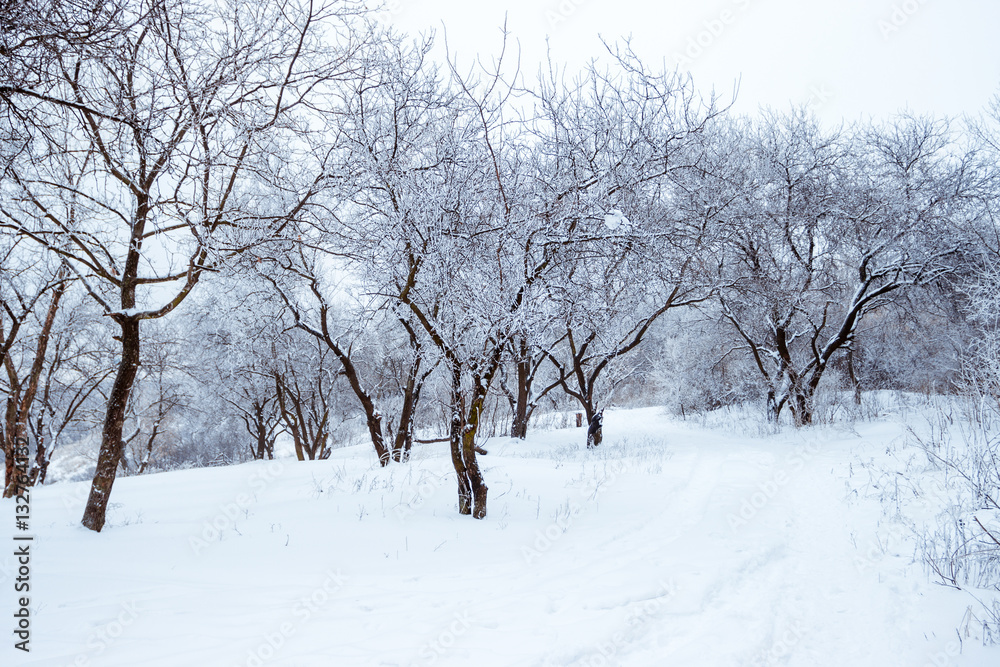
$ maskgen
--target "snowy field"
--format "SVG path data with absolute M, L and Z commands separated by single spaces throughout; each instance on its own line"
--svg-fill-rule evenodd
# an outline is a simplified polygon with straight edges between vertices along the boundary
M 644 409 L 607 412 L 604 447 L 586 452 L 583 429 L 536 431 L 524 442 L 495 438 L 481 461 L 490 490 L 488 519 L 480 521 L 457 515 L 454 478 L 445 444 L 418 446 L 412 463 L 379 469 L 367 447 L 340 448 L 326 461 L 300 463 L 290 459 L 119 479 L 104 533 L 94 534 L 79 525 L 88 484 L 47 485 L 33 495 L 32 650 L 27 656 L 4 642 L 1 665 L 179 667 L 502 665 L 519 666 L 932 666 L 1000 664 L 1000 648 L 984 648 L 969 617 L 975 601 L 968 593 L 932 584 L 907 533 L 882 504 L 865 461 L 893 465 L 886 451 L 906 446 L 906 420 L 894 416 L 866 423 L 737 436 L 745 427 L 722 419 L 681 421 Z M 13 560 L 0 555 L 4 617 L 11 623 Z M 11 501 L 4 501 L 2 515 L 12 520 Z

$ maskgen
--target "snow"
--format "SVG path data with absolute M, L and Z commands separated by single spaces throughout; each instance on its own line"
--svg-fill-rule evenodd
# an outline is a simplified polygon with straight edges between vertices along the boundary
M 958 626 L 972 601 L 968 594 L 932 584 L 905 539 L 890 535 L 880 502 L 857 490 L 856 460 L 877 457 L 905 436 L 906 422 L 894 418 L 848 427 L 824 427 L 742 435 L 740 429 L 666 417 L 654 408 L 605 412 L 605 443 L 594 452 L 585 450 L 585 428 L 533 432 L 526 441 L 493 439 L 480 459 L 489 488 L 489 515 L 484 522 L 457 515 L 455 485 L 446 443 L 419 446 L 411 463 L 381 469 L 369 447 L 342 448 L 325 461 L 297 462 L 292 459 L 124 478 L 115 483 L 107 527 L 98 535 L 78 525 L 89 484 L 59 483 L 37 490 L 33 496 L 32 653 L 15 652 L 9 639 L 0 651 L 0 664 L 135 666 L 516 665 L 520 666 L 677 665 L 901 666 L 1000 665 L 1000 651 L 966 639 L 960 653 Z M 12 619 L 11 559 L 0 555 L 3 617 Z M 2 516 L 12 517 L 11 501 L 4 501 Z
M 627 228 L 631 226 L 631 222 L 627 218 L 624 213 L 616 209 L 611 209 L 604 217 L 604 223 L 607 228 L 613 231 L 617 230 L 621 227 Z

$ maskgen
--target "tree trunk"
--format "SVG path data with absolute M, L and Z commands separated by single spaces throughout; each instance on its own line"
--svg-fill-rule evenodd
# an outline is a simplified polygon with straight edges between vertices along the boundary
M 590 449 L 600 446 L 603 442 L 602 419 L 603 419 L 602 412 L 596 412 L 591 401 L 584 405 L 587 416 L 588 429 L 587 434 L 587 448 Z
M 477 461 L 475 439 L 486 394 L 485 388 L 479 378 L 475 379 L 472 399 L 467 414 L 461 392 L 461 367 L 456 364 L 453 369 L 451 406 L 453 410 L 450 437 L 451 454 L 458 481 L 458 502 L 460 514 L 471 515 L 477 519 L 485 518 L 487 511 L 487 495 L 488 489 Z
M 477 449 L 475 443 L 475 436 L 478 426 L 472 428 L 467 424 L 462 437 L 462 453 L 466 461 L 467 472 L 474 502 L 473 517 L 477 519 L 485 519 L 487 512 L 487 498 L 488 488 L 482 475 L 476 456 Z
M 30 477 L 30 486 L 41 486 L 44 482 L 51 455 L 46 446 L 46 440 L 43 434 L 45 426 L 44 407 L 48 402 L 48 387 L 46 387 L 45 397 L 43 401 L 43 409 L 39 411 L 39 415 L 36 422 L 36 449 L 35 458 Z
M 30 486 L 39 486 L 43 485 L 47 474 L 47 469 L 50 461 L 45 447 L 41 440 L 38 442 L 36 452 L 35 463 L 31 475 Z
M 584 408 L 587 427 L 587 448 L 590 449 L 601 445 L 603 441 L 603 434 L 602 427 L 599 423 L 595 429 L 594 425 L 595 419 L 600 413 L 596 409 L 592 395 L 588 394 L 581 397 L 584 399 L 580 401 Z
M 452 412 L 451 423 L 449 436 L 450 450 L 453 466 L 456 472 L 458 489 L 458 509 L 460 514 L 467 515 L 472 514 L 472 497 L 471 486 L 463 454 L 463 439 L 462 435 L 464 423 L 463 415 L 464 407 L 461 392 L 461 368 L 453 361 L 452 376 L 451 405 Z
M 383 467 L 389 464 L 390 457 L 390 453 L 384 442 L 381 423 L 382 415 L 375 409 L 373 404 L 365 405 L 367 424 L 371 440 L 379 460 L 379 464 Z
M 404 392 L 403 401 L 401 408 L 398 428 L 393 446 L 392 458 L 396 462 L 408 461 L 412 446 L 413 434 L 413 422 L 421 388 L 418 378 L 420 362 L 418 358 L 414 363 L 409 374 Z
M 821 366 L 814 370 L 805 386 L 796 387 L 791 398 L 793 415 L 796 426 L 805 426 L 810 425 L 814 422 L 815 410 L 814 400 L 825 366 Z
M 296 455 L 298 461 L 305 461 L 306 457 L 302 443 L 302 439 L 296 427 L 292 431 L 294 448 Z
M 67 283 L 61 282 L 55 288 L 39 337 L 32 365 L 27 380 L 27 384 L 23 395 L 18 404 L 15 398 L 13 433 L 14 440 L 21 438 L 23 443 L 28 443 L 28 421 L 31 407 L 37 391 L 55 318 L 58 311 L 60 301 L 67 288 Z M 22 481 L 17 474 L 5 479 L 4 497 L 13 497 L 22 493 L 27 477 Z M 13 462 L 8 455 L 8 469 Z M 12 414 L 8 405 L 8 420 Z M 8 421 L 8 431 L 11 426 Z M 16 394 L 12 390 L 12 397 Z
M 516 367 L 517 381 L 517 389 L 513 420 L 510 434 L 512 438 L 526 439 L 529 414 L 531 367 L 531 361 L 522 357 L 517 363 Z M 522 344 L 522 354 L 527 355 L 526 345 Z
M 477 461 L 477 447 L 475 441 L 485 402 L 487 392 L 477 376 L 474 391 L 474 397 L 469 409 L 469 414 L 462 432 L 462 452 L 465 462 L 474 501 L 473 517 L 477 519 L 484 519 L 487 513 L 487 495 L 488 489 Z
M 15 452 L 16 448 L 15 441 L 18 420 L 17 409 L 19 398 L 16 393 L 16 388 L 12 387 L 6 403 L 5 420 L 5 427 L 3 435 L 3 447 L 5 460 L 4 481 L 4 493 L 13 484 L 15 473 Z M 2 494 L 6 497 L 6 493 Z
M 382 427 L 382 414 L 376 407 L 372 398 L 363 388 L 357 370 L 349 356 L 337 346 L 327 336 L 327 343 L 341 362 L 344 372 L 352 389 L 359 400 L 365 413 L 367 425 L 372 443 L 378 457 L 380 466 L 387 466 L 390 460 L 390 452 L 385 443 Z
M 778 401 L 776 391 L 772 389 L 767 391 L 766 408 L 767 420 L 773 423 L 778 423 L 783 403 Z
M 153 428 L 147 440 L 144 453 L 136 474 L 139 475 L 143 474 L 148 467 L 156 437 L 158 435 L 162 417 L 162 413 L 159 419 L 154 423 Z
M 449 440 L 452 462 L 457 475 L 458 491 L 458 509 L 460 514 L 467 515 L 472 514 L 472 495 L 471 486 L 463 455 L 462 442 L 462 420 L 457 409 L 453 414 Z M 453 404 L 453 408 L 458 407 Z
M 861 406 L 862 401 L 862 391 L 860 381 L 856 374 L 856 370 L 854 360 L 854 350 L 852 346 L 847 352 L 847 368 L 849 380 L 853 389 L 853 398 L 855 405 Z
M 804 390 L 794 394 L 792 404 L 793 408 L 792 411 L 796 426 L 804 426 L 812 424 L 813 419 L 812 400 L 812 396 L 807 396 L 808 390 Z
M 122 356 L 116 377 L 109 396 L 97 466 L 82 521 L 85 527 L 100 533 L 105 523 L 106 512 L 122 453 L 122 435 L 128 401 L 137 375 L 140 349 L 139 320 L 134 318 L 120 320 L 121 331 Z
M 264 401 L 257 401 L 255 408 L 255 417 L 257 421 L 257 460 L 263 461 L 266 453 L 268 461 L 274 459 L 274 440 L 273 431 L 267 421 L 267 417 L 264 413 Z

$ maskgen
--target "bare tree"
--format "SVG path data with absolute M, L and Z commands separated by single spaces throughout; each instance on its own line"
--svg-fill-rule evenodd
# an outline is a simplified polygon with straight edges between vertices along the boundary
M 243 378 L 238 389 L 240 400 L 226 399 L 238 412 L 247 432 L 251 437 L 254 444 L 248 449 L 253 460 L 273 459 L 275 442 L 281 426 L 281 414 L 278 408 L 277 392 L 261 391 L 261 378 L 254 373 Z
M 294 347 L 295 353 L 276 360 L 271 372 L 280 416 L 284 428 L 292 437 L 297 460 L 326 459 L 330 453 L 329 440 L 336 416 L 335 385 L 338 375 L 331 367 L 330 352 L 317 340 L 307 339 Z
M 4 226 L 33 239 L 62 258 L 121 331 L 121 361 L 109 399 L 98 464 L 83 520 L 84 526 L 100 532 L 122 450 L 124 416 L 140 362 L 140 322 L 165 316 L 181 305 L 208 270 L 246 247 L 279 235 L 311 202 L 326 180 L 325 155 L 313 151 L 309 126 L 322 126 L 322 113 L 310 102 L 330 82 L 348 75 L 359 37 L 353 18 L 360 10 L 354 3 L 302 4 L 288 1 L 254 6 L 250 13 L 245 2 L 197 6 L 175 0 L 160 0 L 140 14 L 130 5 L 123 9 L 122 29 L 108 53 L 97 59 L 72 48 L 56 54 L 60 101 L 49 103 L 44 149 L 9 169 L 7 204 L 0 208 Z
M 425 362 L 422 345 L 409 318 L 386 312 L 384 297 L 376 297 L 376 303 L 355 307 L 346 317 L 338 316 L 340 309 L 332 307 L 322 275 L 324 271 L 317 257 L 308 255 L 301 249 L 277 261 L 286 280 L 290 277 L 306 286 L 308 295 L 297 298 L 290 295 L 291 290 L 273 276 L 268 277 L 292 318 L 295 327 L 314 337 L 329 349 L 341 363 L 342 371 L 364 414 L 369 436 L 381 466 L 387 465 L 391 459 L 401 461 L 408 456 L 412 444 L 415 413 L 423 384 L 434 366 Z M 386 360 L 365 363 L 363 349 L 388 335 L 396 319 L 406 333 L 410 353 L 394 360 L 403 366 L 400 371 L 404 378 L 391 393 L 400 398 L 399 411 L 394 415 L 389 415 L 389 430 L 393 430 L 393 419 L 398 419 L 394 440 L 387 443 L 384 424 L 386 417 L 384 406 L 388 402 L 384 385 L 385 373 L 378 369 Z
M 29 481 L 23 471 L 19 476 L 15 470 L 15 452 L 29 446 L 29 423 L 40 382 L 49 359 L 49 343 L 62 298 L 69 286 L 65 266 L 52 270 L 43 259 L 24 255 L 27 250 L 15 237 L 4 249 L 3 263 L 5 270 L 0 280 L 0 364 L 3 368 L 2 388 L 6 399 L 3 423 L 0 427 L 0 441 L 5 460 L 4 497 L 16 496 Z M 36 328 L 34 320 L 36 315 L 41 315 Z M 47 309 L 40 308 L 47 301 Z
M 561 386 L 563 380 L 562 376 L 554 378 L 544 375 L 548 365 L 549 356 L 555 347 L 564 341 L 564 337 L 548 341 L 543 331 L 549 331 L 548 327 L 539 327 L 534 330 L 512 337 L 509 352 L 510 360 L 513 367 L 514 389 L 510 388 L 501 374 L 499 385 L 510 405 L 512 417 L 509 435 L 513 438 L 526 439 L 529 423 L 541 400 L 552 391 Z M 539 389 L 536 381 L 541 377 L 544 384 Z
M 590 424 L 599 410 L 599 383 L 619 359 L 639 346 L 655 321 L 669 310 L 703 301 L 711 292 L 694 273 L 713 240 L 714 229 L 704 217 L 687 215 L 678 205 L 693 173 L 700 171 L 701 136 L 721 112 L 715 99 L 703 100 L 696 95 L 691 80 L 676 73 L 649 70 L 626 43 L 621 47 L 609 47 L 615 66 L 605 70 L 592 65 L 570 85 L 554 67 L 540 79 L 533 130 L 538 146 L 534 168 L 539 187 L 534 204 L 541 219 L 567 225 L 566 256 L 546 284 L 553 303 L 557 304 L 547 343 L 541 338 L 534 343 L 554 365 L 561 387 L 583 406 Z
M 851 347 L 863 317 L 889 303 L 901 289 L 928 284 L 955 270 L 955 260 L 962 247 L 964 206 L 976 175 L 969 155 L 953 155 L 954 143 L 944 122 L 904 117 L 885 127 L 855 130 L 854 134 L 822 132 L 815 121 L 799 111 L 789 115 L 769 115 L 757 123 L 746 121 L 729 139 L 738 141 L 745 160 L 733 173 L 738 175 L 737 194 L 720 214 L 731 227 L 727 253 L 718 265 L 728 286 L 719 293 L 724 315 L 755 364 L 766 388 L 769 415 L 776 420 L 785 405 L 790 407 L 796 424 L 810 424 L 814 418 L 813 397 L 831 363 Z
M 50 344 L 51 349 L 34 410 L 28 424 L 35 446 L 35 450 L 30 477 L 32 486 L 45 483 L 49 465 L 56 450 L 68 440 L 81 437 L 100 425 L 103 411 L 99 402 L 105 402 L 110 386 L 109 380 L 114 373 L 114 352 L 107 343 L 114 342 L 106 338 L 105 324 L 80 289 L 67 294 L 73 301 L 62 306 L 58 321 L 59 326 L 54 327 Z

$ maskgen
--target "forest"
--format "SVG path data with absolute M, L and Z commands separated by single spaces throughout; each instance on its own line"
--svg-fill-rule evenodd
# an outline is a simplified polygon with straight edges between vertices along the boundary
M 398 35 L 357 2 L 157 0 L 102 2 L 5 2 L 0 17 L 0 346 L 5 498 L 50 482 L 49 463 L 67 455 L 66 479 L 92 480 L 82 525 L 101 532 L 116 478 L 272 458 L 283 441 L 300 461 L 326 459 L 336 447 L 365 442 L 381 467 L 401 466 L 424 442 L 447 441 L 457 483 L 458 513 L 486 518 L 488 490 L 480 443 L 491 436 L 522 438 L 538 425 L 598 424 L 604 408 L 662 406 L 679 417 L 748 404 L 766 421 L 804 428 L 837 421 L 877 389 L 971 398 L 982 420 L 996 414 L 1000 385 L 998 266 L 1000 258 L 1000 102 L 968 119 L 902 114 L 890 120 L 824 127 L 806 107 L 735 114 L 730 99 L 704 93 L 686 73 L 650 67 L 622 40 L 582 71 L 568 71 L 553 60 L 538 72 L 521 71 L 513 41 L 498 43 L 495 58 L 432 60 L 435 37 Z M 981 486 L 988 498 L 998 472 L 994 461 Z M 591 428 L 587 446 L 601 447 L 602 430 Z M 30 452 L 21 469 L 17 447 L 26 441 Z

